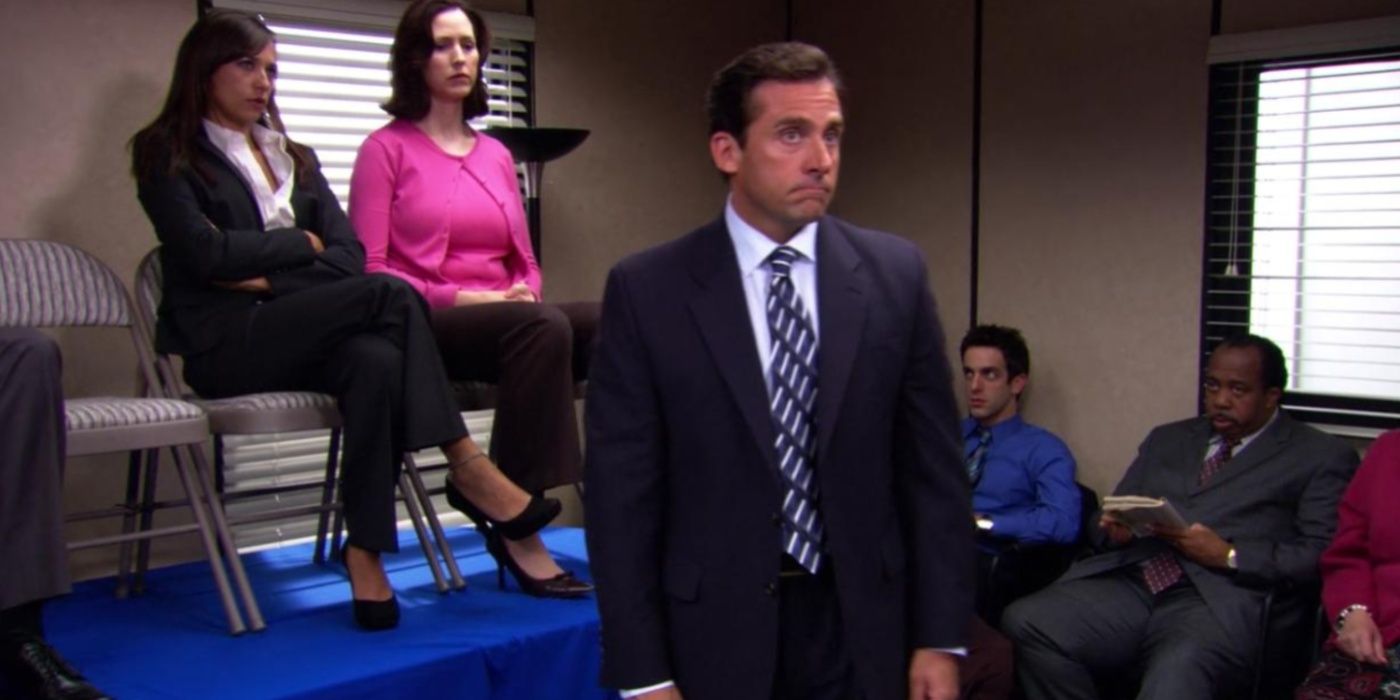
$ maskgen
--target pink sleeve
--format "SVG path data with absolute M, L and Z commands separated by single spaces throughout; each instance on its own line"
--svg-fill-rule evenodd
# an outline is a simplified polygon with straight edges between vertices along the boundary
M 426 299 L 432 308 L 445 308 L 454 306 L 458 289 L 454 285 L 429 282 L 390 263 L 388 254 L 392 232 L 391 208 L 396 192 L 396 165 L 387 147 L 372 136 L 362 144 L 355 160 L 351 178 L 349 217 L 352 225 L 365 248 L 367 273 L 391 274 L 405 280 Z
M 499 146 L 501 151 L 500 162 L 503 177 L 507 179 L 510 186 L 503 188 L 506 193 L 506 210 L 511 226 L 517 266 L 523 266 L 523 270 L 518 269 L 513 272 L 518 275 L 523 271 L 523 278 L 513 281 L 523 281 L 532 291 L 537 299 L 542 300 L 542 276 L 530 241 L 528 223 L 520 193 L 515 165 L 509 153 L 503 146 Z
M 1323 602 L 1330 620 L 1335 620 L 1342 609 L 1351 604 L 1364 604 L 1375 613 L 1377 605 L 1370 538 L 1371 518 L 1379 514 L 1373 512 L 1371 493 L 1387 488 L 1384 472 L 1400 469 L 1400 431 L 1392 431 L 1379 437 L 1367 452 L 1365 459 L 1353 477 L 1339 506 L 1337 529 L 1332 542 L 1320 558 L 1323 578 Z M 1378 494 L 1382 498 L 1393 498 L 1394 494 Z

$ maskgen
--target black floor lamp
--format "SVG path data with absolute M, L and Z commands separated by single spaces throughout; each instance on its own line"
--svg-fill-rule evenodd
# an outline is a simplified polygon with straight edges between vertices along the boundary
M 531 241 L 537 261 L 542 261 L 541 240 L 541 215 L 540 198 L 543 168 L 545 163 L 559 158 L 569 153 L 584 141 L 590 132 L 583 129 L 535 127 L 514 128 L 493 127 L 484 129 L 484 133 L 502 142 L 508 149 L 515 160 L 525 166 L 525 198 Z

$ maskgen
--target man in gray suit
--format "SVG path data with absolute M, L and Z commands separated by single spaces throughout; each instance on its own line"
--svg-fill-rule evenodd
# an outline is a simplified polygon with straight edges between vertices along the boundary
M 0 697 L 89 700 L 106 697 L 69 665 L 44 640 L 41 611 L 43 600 L 69 592 L 70 585 L 62 526 L 62 474 L 65 432 L 61 383 L 61 358 L 55 342 L 33 329 L 0 329 L 0 440 L 0 549 L 0 678 Z
M 1029 700 L 1096 697 L 1094 675 L 1138 667 L 1144 672 L 1138 698 L 1195 699 L 1226 697 L 1248 679 L 1258 645 L 1263 601 L 1268 592 L 1316 582 L 1319 556 L 1333 535 L 1337 503 L 1358 461 L 1356 452 L 1339 440 L 1288 417 L 1278 409 L 1287 377 L 1281 350 L 1269 340 L 1251 335 L 1224 340 L 1212 353 L 1204 381 L 1203 416 L 1158 427 L 1151 432 L 1114 493 L 1167 498 L 1191 526 L 1179 529 L 1158 528 L 1149 536 L 1137 537 L 1111 514 L 1101 516 L 1100 553 L 1077 562 L 1057 583 L 1010 606 L 1002 624 L 1017 646 L 1019 677 Z

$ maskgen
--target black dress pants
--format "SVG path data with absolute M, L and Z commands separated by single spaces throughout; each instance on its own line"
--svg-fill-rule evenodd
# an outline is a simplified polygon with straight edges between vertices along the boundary
M 185 380 L 204 397 L 214 398 L 265 391 L 306 390 L 334 395 L 343 418 L 344 455 L 340 474 L 349 543 L 371 551 L 397 551 L 394 490 L 403 451 L 448 443 L 468 434 L 455 404 L 427 319 L 425 303 L 407 283 L 386 275 L 368 275 L 341 280 L 260 303 L 234 321 L 223 343 L 209 352 L 186 358 Z
M 582 477 L 581 454 L 574 394 L 575 381 L 585 380 L 601 307 L 596 301 L 559 304 L 524 302 L 500 302 L 432 310 L 431 324 L 449 376 L 454 380 L 483 381 L 497 385 L 497 399 L 491 440 L 493 453 L 503 472 L 516 484 L 535 494 L 556 486 L 578 482 Z
M 864 697 L 859 688 L 844 637 L 842 621 L 830 565 L 825 566 L 815 575 L 799 573 L 792 575 L 798 566 L 785 555 L 785 573 L 779 580 L 779 637 L 778 664 L 773 695 L 774 700 L 858 700 Z

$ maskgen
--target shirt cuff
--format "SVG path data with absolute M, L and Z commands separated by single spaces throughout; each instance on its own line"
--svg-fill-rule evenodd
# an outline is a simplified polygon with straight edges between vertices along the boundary
M 674 687 L 675 683 L 671 679 L 661 683 L 641 688 L 620 690 L 619 694 L 621 698 L 632 698 L 643 694 L 660 690 L 670 687 Z
M 968 649 L 965 647 L 953 647 L 951 648 L 929 648 L 929 650 L 937 652 L 945 653 L 961 657 L 968 657 Z

